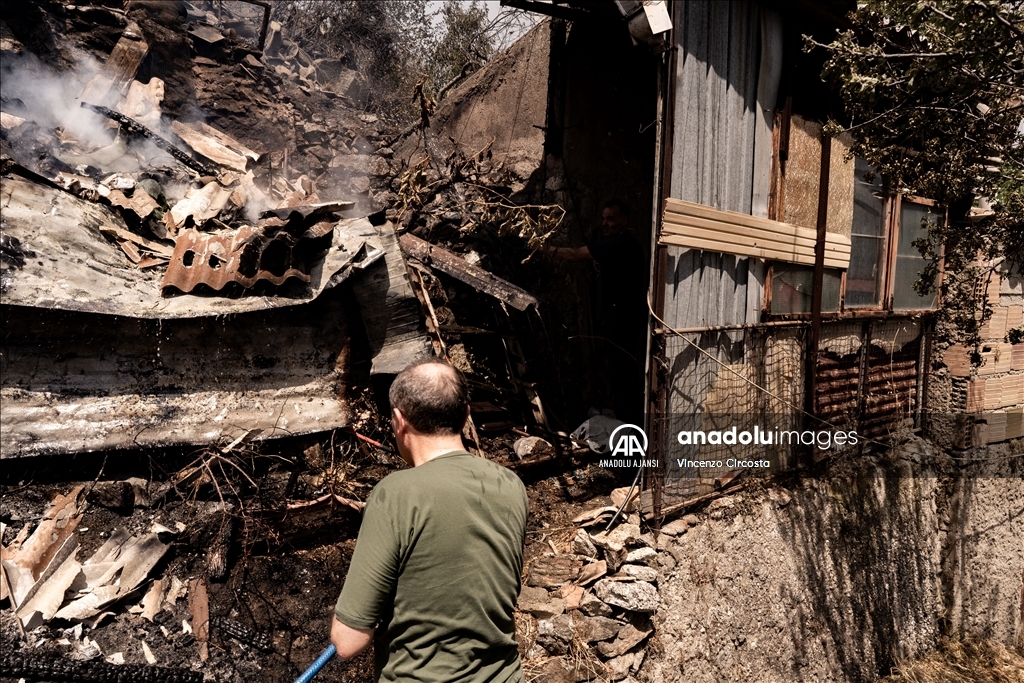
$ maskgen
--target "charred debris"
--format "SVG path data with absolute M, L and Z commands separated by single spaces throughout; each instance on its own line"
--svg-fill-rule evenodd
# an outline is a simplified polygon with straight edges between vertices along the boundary
M 407 127 L 371 111 L 372 84 L 337 59 L 317 59 L 288 38 L 268 2 L 98 2 L 90 5 L 39 1 L 3 13 L 0 153 L 0 282 L 5 333 L 2 356 L 3 558 L 0 575 L 3 638 L 24 648 L 0 658 L 0 675 L 33 680 L 196 680 L 195 659 L 219 680 L 257 673 L 277 679 L 294 674 L 320 647 L 321 596 L 299 605 L 285 579 L 300 576 L 326 596 L 339 586 L 358 524 L 356 512 L 373 484 L 400 464 L 390 446 L 382 388 L 408 362 L 435 354 L 467 372 L 474 392 L 467 440 L 478 453 L 517 468 L 529 481 L 549 480 L 562 501 L 585 498 L 616 485 L 611 476 L 588 465 L 586 446 L 569 439 L 569 405 L 559 388 L 563 381 L 546 333 L 543 294 L 512 283 L 527 282 L 532 253 L 558 230 L 565 213 L 557 204 L 530 203 L 525 178 L 490 148 L 436 147 L 429 126 L 436 104 L 418 90 L 421 120 Z M 314 568 L 280 552 L 315 554 Z
M 567 432 L 566 419 L 548 421 L 560 398 L 545 406 L 531 377 L 549 373 L 540 298 L 511 282 L 521 264 L 558 229 L 565 212 L 557 205 L 525 204 L 522 182 L 487 147 L 441 154 L 428 142 L 426 152 L 401 158 L 395 144 L 425 140 L 434 103 L 418 90 L 423 119 L 407 129 L 365 110 L 369 95 L 364 78 L 335 59 L 316 59 L 286 37 L 267 3 L 136 3 L 88 5 L 33 3 L 38 30 L 4 24 L 3 169 L 4 180 L 3 289 L 6 324 L 4 457 L 85 452 L 116 448 L 258 441 L 353 426 L 349 395 L 426 354 L 445 356 L 474 378 L 474 422 L 484 433 L 528 427 Z M 42 405 L 73 407 L 74 426 L 57 426 Z M 482 255 L 496 250 L 497 273 L 481 266 Z M 102 360 L 115 351 L 125 357 L 117 363 Z

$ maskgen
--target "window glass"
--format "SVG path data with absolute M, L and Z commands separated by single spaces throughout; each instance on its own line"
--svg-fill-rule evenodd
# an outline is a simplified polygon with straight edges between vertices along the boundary
M 880 305 L 885 253 L 885 200 L 884 189 L 880 178 L 866 161 L 856 158 L 855 169 L 854 202 L 850 267 L 847 272 L 845 303 L 846 308 L 867 307 L 876 307 Z M 873 174 L 871 183 L 865 178 Z
M 937 300 L 935 288 L 924 296 L 919 295 L 914 287 L 928 261 L 914 245 L 915 241 L 926 238 L 928 234 L 927 223 L 935 223 L 939 218 L 930 206 L 904 200 L 901 204 L 899 231 L 893 289 L 893 310 L 918 310 L 935 308 Z
M 809 266 L 781 263 L 777 263 L 773 265 L 772 286 L 771 314 L 812 313 L 812 301 L 814 274 L 814 268 Z M 841 278 L 841 271 L 834 269 L 825 269 L 824 273 L 822 299 L 822 311 L 833 312 L 838 310 Z

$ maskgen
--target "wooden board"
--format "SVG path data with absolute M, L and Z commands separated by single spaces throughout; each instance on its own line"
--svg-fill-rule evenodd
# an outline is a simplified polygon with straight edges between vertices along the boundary
M 135 22 L 130 21 L 105 63 L 102 73 L 98 74 L 89 82 L 79 98 L 82 101 L 97 105 L 108 106 L 127 93 L 129 86 L 134 79 L 138 69 L 148 52 L 148 45 L 142 36 L 142 32 Z
M 410 256 L 427 265 L 461 281 L 480 291 L 490 295 L 520 311 L 524 311 L 533 306 L 538 306 L 538 300 L 523 289 L 477 266 L 471 264 L 452 252 L 407 233 L 401 236 L 400 241 L 403 250 Z
M 744 256 L 809 265 L 814 265 L 816 231 L 784 223 L 733 212 L 721 211 L 709 207 L 670 198 L 666 200 L 660 243 Z M 834 233 L 827 233 L 825 247 L 825 267 L 845 269 L 849 267 L 851 244 L 850 238 Z

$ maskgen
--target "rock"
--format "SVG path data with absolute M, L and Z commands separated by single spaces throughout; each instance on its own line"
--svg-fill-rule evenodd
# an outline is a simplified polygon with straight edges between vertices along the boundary
M 613 619 L 601 616 L 586 617 L 580 627 L 580 634 L 584 641 L 588 643 L 598 641 L 604 641 L 616 638 L 620 629 L 625 625 Z
M 692 528 L 699 523 L 699 518 L 694 514 L 687 514 L 680 519 L 685 522 L 686 522 L 688 526 Z
M 726 510 L 734 507 L 736 503 L 734 499 L 730 497 L 720 498 L 713 501 L 708 505 L 707 510 L 711 519 L 722 519 L 725 515 Z
M 640 669 L 642 665 L 645 658 L 646 653 L 643 649 L 634 653 L 634 659 L 633 663 L 630 668 L 633 673 L 637 673 Z
M 537 643 L 544 647 L 550 654 L 557 655 L 565 654 L 568 650 L 568 645 L 572 640 L 574 632 L 572 619 L 569 615 L 563 614 L 551 618 L 538 620 L 537 627 Z
M 601 532 L 591 535 L 591 539 L 594 544 L 599 547 L 614 551 L 619 551 L 628 545 L 636 545 L 640 543 L 641 532 L 639 526 L 632 524 L 622 524 L 608 532 Z
M 608 569 L 613 572 L 616 572 L 620 566 L 624 563 L 629 552 L 627 548 L 623 548 L 615 552 L 607 548 L 604 552 L 605 559 Z
M 595 594 L 603 601 L 611 605 L 638 612 L 654 612 L 659 604 L 659 595 L 656 588 L 652 584 L 640 581 L 632 582 L 613 581 L 605 579 L 595 584 Z
M 539 619 L 550 618 L 564 613 L 566 608 L 566 602 L 559 598 L 551 598 L 545 589 L 526 586 L 521 591 L 517 605 L 518 610 L 531 614 Z
M 677 566 L 677 563 L 673 555 L 669 552 L 659 553 L 656 561 L 659 567 L 665 572 L 669 572 Z
M 536 683 L 576 683 L 576 677 L 574 671 L 565 663 L 560 659 L 556 658 L 551 658 L 544 662 L 533 681 Z
M 631 564 L 621 566 L 619 571 L 624 573 L 634 578 L 639 581 L 643 581 L 652 583 L 656 583 L 658 578 L 658 572 L 654 569 L 648 566 L 635 565 Z
M 513 445 L 513 449 L 517 457 L 521 459 L 526 459 L 534 457 L 539 457 L 554 454 L 554 449 L 550 443 L 539 437 L 530 436 L 517 439 Z
M 641 543 L 648 547 L 652 548 L 657 549 L 657 541 L 655 538 L 653 533 L 648 532 L 641 535 Z
M 381 157 L 387 159 L 391 159 L 394 155 L 394 151 L 390 146 L 386 146 L 380 148 L 376 153 Z
M 580 603 L 580 612 L 588 616 L 610 616 L 614 613 L 609 605 L 592 593 L 585 593 Z
M 369 179 L 365 176 L 355 176 L 350 178 L 348 184 L 348 191 L 358 195 L 367 194 L 370 189 Z
M 126 481 L 111 481 L 106 482 L 100 482 L 94 486 L 88 497 L 89 502 L 115 511 L 126 512 L 131 510 L 135 503 L 135 495 L 132 485 Z
M 374 201 L 383 206 L 389 206 L 395 203 L 399 198 L 396 193 L 389 191 L 382 191 L 373 196 Z
M 374 157 L 370 163 L 369 170 L 369 174 L 376 177 L 383 177 L 390 176 L 392 172 L 389 164 L 386 159 L 379 157 Z
M 565 610 L 569 610 L 578 609 L 585 592 L 584 588 L 580 586 L 572 584 L 568 584 L 561 587 L 559 591 L 560 598 L 564 601 Z
M 665 525 L 660 529 L 661 533 L 670 536 L 678 536 L 687 532 L 691 525 L 684 519 L 677 519 Z
M 577 582 L 579 585 L 584 586 L 604 576 L 607 572 L 607 562 L 603 560 L 597 562 L 593 562 L 584 566 Z
M 320 124 L 312 123 L 306 123 L 303 128 L 303 138 L 309 143 L 315 145 L 324 145 L 330 142 L 330 136 L 326 127 Z
M 572 549 L 574 553 L 587 557 L 596 558 L 598 557 L 597 549 L 591 540 L 589 534 L 585 531 L 581 529 L 577 533 L 572 542 Z
M 634 653 L 630 653 L 615 657 L 605 662 L 608 680 L 613 681 L 618 681 L 624 679 L 630 671 L 635 659 Z
M 537 558 L 531 565 L 527 582 L 529 586 L 542 587 L 546 588 L 559 587 L 564 584 L 574 582 L 579 576 L 584 563 L 572 555 L 556 555 L 554 556 Z
M 332 169 L 339 169 L 349 174 L 361 174 L 365 173 L 372 158 L 367 155 L 355 154 L 339 154 L 332 158 L 328 166 Z
M 589 593 L 585 593 L 580 603 L 579 611 L 585 615 L 595 617 L 599 616 L 608 617 L 613 614 L 612 608 L 593 594 Z
M 622 509 L 628 513 L 636 510 L 636 505 L 640 496 L 640 492 L 638 488 L 632 487 L 622 487 L 613 490 L 610 494 L 612 504 L 617 507 L 622 507 L 628 493 L 629 495 L 629 500 Z
M 627 624 L 620 629 L 618 636 L 615 641 L 598 643 L 597 649 L 600 654 L 608 658 L 618 657 L 642 642 L 653 632 L 653 628 L 649 624 L 643 625 L 639 628 L 632 624 Z
M 658 552 L 653 549 L 648 547 L 643 547 L 630 551 L 626 556 L 624 562 L 630 564 L 649 564 L 655 561 Z

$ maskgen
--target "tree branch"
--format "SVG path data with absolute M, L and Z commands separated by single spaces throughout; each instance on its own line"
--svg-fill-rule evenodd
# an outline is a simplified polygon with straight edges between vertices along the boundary
M 463 66 L 459 74 L 443 87 L 439 92 L 436 98 L 437 101 L 441 101 L 450 89 L 451 89 L 467 76 L 470 69 L 476 63 L 472 61 L 468 61 Z

